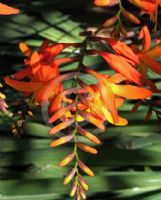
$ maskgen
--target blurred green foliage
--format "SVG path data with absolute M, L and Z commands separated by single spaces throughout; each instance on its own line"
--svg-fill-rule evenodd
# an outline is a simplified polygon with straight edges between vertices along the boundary
M 144 104 L 136 113 L 130 113 L 132 105 L 130 101 L 128 104 L 121 109 L 121 115 L 129 119 L 129 125 L 126 127 L 115 127 L 107 125 L 107 130 L 100 137 L 103 143 L 98 147 L 99 151 L 98 156 L 88 156 L 82 153 L 81 155 L 94 171 L 96 175 L 94 178 L 85 177 L 88 183 L 90 188 L 88 195 L 88 199 L 101 200 L 161 200 L 161 136 L 154 114 L 150 122 L 145 123 L 144 118 L 147 109 Z M 69 187 L 63 186 L 62 181 L 64 176 L 69 168 L 60 168 L 56 165 L 71 149 L 70 145 L 53 149 L 49 148 L 49 144 L 52 138 L 47 135 L 49 127 L 45 126 L 40 118 L 39 114 L 35 114 L 34 119 L 27 122 L 25 128 L 24 133 L 21 138 L 16 138 L 12 136 L 11 129 L 13 118 L 8 114 L 0 114 L 0 200 L 48 200 L 69 199 L 68 195 Z M 13 72 L 22 67 L 23 57 L 18 48 L 18 42 L 23 41 L 34 48 L 38 47 L 45 39 L 58 42 L 79 42 L 83 40 L 78 34 L 84 30 L 88 23 L 82 23 L 84 16 L 88 13 L 86 9 L 90 5 L 91 1 L 83 0 L 84 1 L 77 0 L 69 2 L 62 0 L 49 0 L 43 1 L 37 0 L 31 1 L 25 0 L 23 1 L 15 0 L 14 4 L 22 10 L 20 15 L 7 17 L 0 16 L 0 43 L 1 75 L 5 75 Z M 9 108 L 14 110 L 14 100 L 19 98 L 19 94 L 14 92 L 12 89 L 6 88 L 6 92 L 8 99 L 12 106 Z M 87 58 L 86 61 L 90 65 L 96 67 L 101 70 L 101 59 L 92 60 Z M 61 68 L 62 71 L 73 69 L 73 64 Z M 160 80 L 152 74 L 151 76 L 160 84 Z M 83 77 L 87 81 L 91 81 L 90 78 Z M 63 53 L 73 53 L 70 50 Z M 75 22 L 73 18 L 77 19 Z

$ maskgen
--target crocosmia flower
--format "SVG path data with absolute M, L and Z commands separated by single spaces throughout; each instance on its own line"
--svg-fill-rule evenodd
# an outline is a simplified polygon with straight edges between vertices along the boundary
M 127 84 L 121 84 L 122 82 L 127 80 L 128 79 L 124 76 L 120 74 L 116 74 L 110 77 L 111 76 L 96 73 L 96 72 L 86 67 L 83 67 L 86 73 L 92 74 L 94 76 L 98 79 L 98 83 L 96 85 L 89 89 L 89 86 L 85 85 L 82 84 L 83 88 L 84 86 L 88 91 L 99 103 L 97 102 L 93 109 L 98 105 L 101 111 L 101 105 L 102 107 L 102 116 L 106 116 L 106 120 L 110 122 L 111 123 L 121 125 L 125 125 L 127 124 L 126 120 L 123 119 L 118 116 L 118 113 L 117 108 L 119 104 L 119 98 L 132 99 L 144 99 L 150 97 L 152 93 L 151 91 L 145 88 L 135 86 Z
M 55 59 L 55 57 L 59 54 L 67 47 L 77 45 L 75 44 L 59 44 L 49 45 L 49 41 L 45 41 L 41 46 L 37 52 L 32 51 L 26 44 L 22 43 L 20 43 L 20 48 L 23 53 L 26 57 L 25 61 L 25 68 L 13 75 L 12 74 L 12 78 L 7 77 L 5 78 L 5 82 L 12 87 L 19 91 L 22 91 L 29 95 L 33 93 L 33 98 L 37 103 L 41 103 L 48 100 L 54 96 L 58 95 L 62 90 L 62 83 L 59 81 L 54 85 L 52 91 L 49 87 L 50 83 L 55 79 L 59 77 L 59 66 L 64 63 L 76 61 L 76 59 L 74 58 L 59 58 Z M 27 78 L 30 80 L 28 82 L 24 81 L 21 81 L 25 78 Z
M 157 45 L 153 48 L 151 48 L 151 38 L 149 30 L 147 26 L 143 26 L 139 34 L 139 38 L 142 39 L 142 49 L 138 48 L 138 46 L 134 45 L 131 46 L 132 49 L 138 57 L 140 62 L 139 68 L 140 66 L 140 72 L 142 75 L 144 82 L 147 78 L 147 70 L 148 68 L 154 72 L 160 75 L 161 75 L 161 63 L 158 61 L 154 59 L 159 58 L 157 57 L 161 56 L 161 45 Z

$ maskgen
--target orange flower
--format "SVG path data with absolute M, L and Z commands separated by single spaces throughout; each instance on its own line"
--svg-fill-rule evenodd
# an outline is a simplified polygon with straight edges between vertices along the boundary
M 136 45 L 132 45 L 131 47 L 132 49 L 138 57 L 140 62 L 140 72 L 142 75 L 144 83 L 147 79 L 147 68 L 149 68 L 156 73 L 160 75 L 161 75 L 161 63 L 154 59 L 160 56 L 161 56 L 161 45 L 158 45 L 151 49 L 150 50 L 151 42 L 151 38 L 149 30 L 147 26 L 143 26 L 139 34 L 139 38 L 142 39 L 142 49 L 140 50 Z
M 75 157 L 75 153 L 73 150 L 73 152 L 69 154 L 59 162 L 59 166 L 63 167 L 70 163 L 73 159 Z
M 76 168 L 73 168 L 69 173 L 69 175 L 68 173 L 64 180 L 64 185 L 68 184 L 72 179 L 74 176 L 76 172 Z
M 94 99 L 98 99 L 100 101 L 98 105 L 100 110 L 102 110 L 102 112 L 108 121 L 115 124 L 123 122 L 122 123 L 122 124 L 126 123 L 121 117 L 120 119 L 118 115 L 117 108 L 116 97 L 122 97 L 128 99 L 144 99 L 150 97 L 152 93 L 148 90 L 144 88 L 130 85 L 128 85 L 118 84 L 120 83 L 127 80 L 127 78 L 120 74 L 116 74 L 111 77 L 107 76 L 108 75 L 99 74 L 96 72 L 84 66 L 83 69 L 86 73 L 92 74 L 94 76 L 98 79 L 98 83 L 95 86 L 95 91 L 89 86 L 85 84 L 79 83 L 86 89 L 87 89 L 90 94 Z M 95 104 L 94 109 L 98 106 Z M 112 120 L 111 118 L 112 115 Z
M 78 160 L 78 165 L 86 174 L 90 176 L 94 176 L 94 175 L 93 171 L 80 160 Z
M 53 141 L 54 142 L 51 142 L 50 146 L 52 147 L 56 147 L 63 144 L 68 142 L 72 140 L 73 136 L 74 135 L 65 135 L 67 136 L 63 136 L 58 139 Z
M 94 148 L 87 145 L 81 143 L 77 143 L 78 148 L 86 152 L 93 154 L 97 154 L 97 150 Z
M 45 41 L 41 46 L 38 52 L 32 52 L 30 48 L 26 45 L 24 43 L 20 43 L 20 48 L 26 57 L 25 62 L 26 68 L 25 68 L 13 75 L 11 77 L 15 79 L 11 79 L 7 77 L 5 78 L 5 82 L 16 90 L 25 92 L 29 94 L 33 93 L 34 95 L 35 102 L 40 103 L 45 102 L 50 99 L 61 93 L 63 89 L 61 81 L 58 80 L 55 84 L 56 85 L 52 85 L 53 87 L 49 87 L 53 80 L 57 79 L 60 75 L 59 73 L 59 69 L 58 69 L 61 64 L 67 62 L 73 62 L 77 60 L 74 58 L 64 58 L 54 59 L 58 54 L 62 52 L 65 48 L 69 46 L 74 46 L 78 44 L 59 44 L 49 45 L 49 41 Z M 29 78 L 30 82 L 19 81 L 25 78 L 25 77 Z
M 0 3 L 0 13 L 1 15 L 5 15 L 18 14 L 19 12 L 19 10 L 15 8 L 9 6 L 5 4 Z
M 98 90 L 97 85 L 94 85 L 90 86 L 80 81 L 79 80 L 79 84 L 86 89 L 89 94 L 90 94 L 90 98 L 88 97 L 82 97 L 81 100 L 89 109 L 89 111 L 87 112 L 83 111 L 79 112 L 83 118 L 96 126 L 103 131 L 104 131 L 105 127 L 104 128 L 103 122 L 106 120 L 111 123 L 116 125 L 120 125 L 122 126 L 127 124 L 127 120 L 124 119 L 120 117 L 119 118 L 117 114 L 118 122 L 114 122 L 112 115 L 108 109 L 106 107 L 101 97 L 100 91 Z M 116 100 L 116 106 L 119 106 L 117 99 Z M 110 104 L 110 101 L 109 102 Z

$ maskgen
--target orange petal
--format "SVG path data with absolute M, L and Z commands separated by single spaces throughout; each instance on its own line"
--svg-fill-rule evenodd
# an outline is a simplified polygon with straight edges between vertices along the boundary
M 55 97 L 54 95 L 54 97 L 50 103 L 48 110 L 48 111 L 50 115 L 57 111 L 61 106 L 62 98 L 62 94 L 61 90 L 58 94 L 57 93 Z
M 76 58 L 71 58 L 73 57 L 69 58 L 71 57 L 66 57 L 62 58 L 59 58 L 54 60 L 54 63 L 58 66 L 65 63 L 72 62 L 76 62 L 79 60 Z
M 0 14 L 4 15 L 17 14 L 19 13 L 19 9 L 14 8 L 9 6 L 5 4 L 0 3 Z
M 118 73 L 117 73 L 113 75 L 109 78 L 108 79 L 110 82 L 115 83 L 119 83 L 124 81 L 128 79 L 124 76 Z
M 121 126 L 125 126 L 129 123 L 128 122 L 125 118 L 119 117 L 118 118 L 118 122 L 114 125 Z M 113 122 L 113 124 L 114 124 L 114 123 Z
M 152 93 L 150 90 L 143 88 L 130 85 L 114 85 L 113 83 L 112 89 L 115 94 L 122 97 L 129 99 L 144 99 L 149 97 L 153 94 Z
M 62 86 L 61 81 L 65 79 L 73 78 L 76 75 L 80 73 L 78 72 L 70 72 L 72 73 L 67 73 L 63 75 L 56 77 L 56 78 L 45 83 L 43 88 L 41 88 L 39 92 L 38 90 L 36 95 L 35 93 L 35 99 L 36 99 L 41 102 L 42 101 L 46 101 L 50 98 L 54 96 L 55 92 L 57 96 L 58 92 L 59 92 L 63 91 L 61 90 Z
M 117 123 L 118 119 L 118 115 L 115 102 L 115 96 L 112 91 L 111 88 L 111 84 L 108 80 L 107 81 L 103 75 L 99 74 L 93 70 L 90 69 L 84 66 L 83 65 L 83 70 L 87 73 L 94 75 L 98 80 L 98 90 L 100 93 L 102 101 L 105 106 L 109 111 L 111 114 L 113 118 L 115 123 Z M 79 84 L 86 89 L 87 89 L 94 99 L 97 100 L 98 98 L 98 102 L 100 109 L 99 107 L 98 112 L 99 110 L 103 111 L 104 110 L 101 105 L 101 101 L 99 101 L 100 96 L 99 98 L 97 94 L 98 93 L 95 93 L 91 87 L 87 85 L 80 81 L 79 80 Z M 98 105 L 94 105 L 96 109 L 97 106 Z M 97 114 L 99 113 L 97 112 L 96 112 Z
M 17 80 L 19 80 L 23 79 L 27 76 L 30 75 L 30 69 L 26 68 L 24 69 L 23 69 L 12 75 L 13 78 Z
M 63 122 L 53 127 L 49 132 L 50 135 L 52 135 L 58 132 L 63 129 L 64 129 L 71 125 L 74 121 L 74 119 L 70 119 L 68 120 Z
M 99 85 L 98 89 L 100 92 L 102 100 L 105 106 L 111 114 L 113 119 L 114 123 L 117 123 L 118 121 L 118 114 L 116 106 L 115 98 L 115 94 L 113 92 L 111 87 L 111 83 L 106 80 L 103 78 L 101 79 L 100 80 L 98 84 Z
M 147 26 L 143 26 L 141 30 L 140 29 L 139 38 L 142 39 L 143 39 L 142 50 L 142 52 L 145 52 L 149 50 L 150 48 L 151 42 L 151 38 L 149 30 Z
M 47 102 L 50 98 L 54 96 L 56 94 L 53 92 L 57 91 L 55 90 L 60 88 L 59 85 L 57 85 L 51 89 L 50 87 L 50 83 L 48 82 L 44 82 L 44 85 L 40 88 L 34 93 L 34 98 L 36 102 L 43 103 Z
M 156 58 L 161 56 L 161 45 L 157 45 L 157 46 L 148 51 L 147 54 L 149 57 Z
M 138 85 L 142 85 L 141 74 L 135 69 L 127 62 L 120 56 L 119 56 L 109 53 L 102 51 L 92 51 L 92 53 L 98 54 L 103 57 L 110 66 L 113 69 L 117 72 L 118 72 L 123 75 L 131 81 L 132 81 L 138 84 Z
M 52 57 L 56 57 L 58 55 L 66 48 L 72 46 L 79 46 L 79 44 L 77 43 L 60 43 L 56 44 L 49 46 L 45 49 L 44 50 L 45 53 L 49 55 L 48 56 Z
M 116 106 L 117 108 L 123 105 L 125 100 L 125 99 L 121 97 L 117 97 L 116 100 Z
M 27 82 L 19 81 L 11 79 L 8 77 L 7 76 L 4 80 L 6 83 L 7 84 L 15 89 L 19 91 L 28 92 L 34 92 L 40 88 L 42 87 L 43 83 L 41 82 Z
M 97 41 L 101 40 L 104 41 L 109 45 L 112 47 L 112 48 L 118 55 L 123 56 L 129 59 L 130 60 L 132 60 L 135 64 L 135 65 L 139 63 L 139 61 L 137 55 L 133 52 L 131 48 L 129 47 L 124 43 L 117 40 L 115 40 L 111 38 L 96 37 L 93 39 L 99 40 Z
M 65 135 L 67 136 L 63 136 L 58 139 L 53 141 L 52 143 L 51 141 L 50 147 L 56 147 L 63 144 L 68 142 L 72 140 L 73 136 L 74 135 Z
M 152 58 L 145 54 L 140 54 L 139 56 L 140 60 L 143 64 L 144 65 L 148 67 L 153 71 L 158 74 L 161 75 L 161 63 L 160 63 L 157 61 L 156 61 Z
M 156 12 L 158 1 L 159 0 L 127 0 L 136 6 L 140 8 L 141 8 L 141 10 L 145 13 L 151 14 L 155 12 Z
M 32 73 L 34 74 L 40 67 L 40 55 L 36 52 L 35 52 L 31 55 L 30 64 L 32 68 Z

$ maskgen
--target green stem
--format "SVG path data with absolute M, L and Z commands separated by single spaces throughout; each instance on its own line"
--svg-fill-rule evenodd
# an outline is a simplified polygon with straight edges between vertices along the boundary
M 76 169 L 76 173 L 75 180 L 77 183 L 78 184 L 79 184 L 78 181 L 79 172 L 78 168 L 78 164 L 79 156 L 77 150 L 78 149 L 77 144 L 78 140 L 77 142 L 77 137 L 76 137 L 78 125 L 78 120 L 77 122 L 79 108 L 78 107 L 79 96 L 78 95 L 78 88 L 79 86 L 78 81 L 80 73 L 81 67 L 82 67 L 85 53 L 86 50 L 88 37 L 86 37 L 82 43 L 80 51 L 80 59 L 77 70 L 75 71 L 79 72 L 75 79 L 73 86 L 76 88 L 76 94 L 75 101 L 74 99 L 76 109 L 75 114 L 75 127 L 73 131 L 74 145 L 74 149 L 76 161 L 74 168 Z
M 118 14 L 117 12 L 119 24 L 121 24 L 121 13 L 123 8 L 121 0 L 119 0 L 119 9 Z

